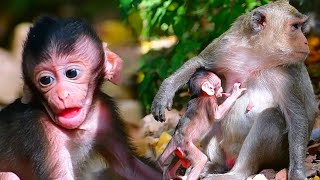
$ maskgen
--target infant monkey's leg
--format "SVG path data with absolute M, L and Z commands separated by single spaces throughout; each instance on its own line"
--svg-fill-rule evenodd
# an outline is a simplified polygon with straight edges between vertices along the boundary
M 187 140 L 185 150 L 186 148 L 186 159 L 188 159 L 191 163 L 191 168 L 190 174 L 188 174 L 187 180 L 196 180 L 198 179 L 201 172 L 205 166 L 206 163 L 208 159 L 206 155 L 194 145 L 194 143 L 190 141 L 188 141 Z

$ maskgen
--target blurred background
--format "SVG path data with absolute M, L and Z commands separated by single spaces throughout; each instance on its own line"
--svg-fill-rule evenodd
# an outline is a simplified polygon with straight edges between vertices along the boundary
M 102 89 L 115 98 L 126 121 L 134 127 L 144 127 L 143 135 L 155 137 L 149 140 L 149 145 L 158 141 L 160 134 L 163 130 L 172 130 L 180 115 L 179 111 L 184 107 L 189 98 L 186 88 L 178 92 L 174 101 L 174 106 L 178 111 L 171 111 L 168 116 L 173 120 L 165 124 L 157 124 L 150 115 L 145 117 L 149 113 L 152 100 L 162 81 L 177 69 L 188 59 L 196 55 L 214 39 L 227 30 L 236 17 L 258 6 L 265 4 L 270 0 L 66 0 L 2 0 L 0 8 L 0 107 L 5 106 L 21 95 L 22 82 L 20 69 L 22 45 L 27 32 L 33 20 L 40 15 L 51 15 L 61 17 L 80 17 L 85 19 L 96 29 L 102 40 L 108 43 L 110 49 L 123 58 L 124 68 L 122 73 L 123 81 L 119 87 L 106 81 Z M 320 93 L 320 10 L 320 0 L 292 0 L 291 2 L 298 10 L 309 15 L 311 24 L 307 34 L 311 52 L 306 62 L 314 87 L 316 94 Z M 147 153 L 147 149 L 141 149 L 142 153 Z

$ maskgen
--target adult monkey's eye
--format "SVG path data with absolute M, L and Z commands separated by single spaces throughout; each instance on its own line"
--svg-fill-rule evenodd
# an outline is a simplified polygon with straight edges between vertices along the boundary
M 47 76 L 42 76 L 39 80 L 40 84 L 43 86 L 48 86 L 52 84 L 54 80 L 55 79 L 51 76 L 45 75 Z
M 79 77 L 80 71 L 79 69 L 72 68 L 74 69 L 71 69 L 67 70 L 65 74 L 67 78 L 71 79 L 75 79 L 78 75 Z
M 294 30 L 299 30 L 300 29 L 302 25 L 297 23 L 293 24 L 292 24 L 291 28 L 294 32 Z

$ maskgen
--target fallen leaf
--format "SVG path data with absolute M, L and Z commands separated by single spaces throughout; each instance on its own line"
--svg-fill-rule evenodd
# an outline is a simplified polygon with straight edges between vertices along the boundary
M 165 131 L 160 135 L 159 141 L 155 144 L 154 148 L 156 156 L 156 157 L 160 157 L 159 156 L 164 150 L 171 139 L 171 135 Z
M 316 176 L 312 179 L 315 180 L 320 180 L 320 177 L 318 176 Z

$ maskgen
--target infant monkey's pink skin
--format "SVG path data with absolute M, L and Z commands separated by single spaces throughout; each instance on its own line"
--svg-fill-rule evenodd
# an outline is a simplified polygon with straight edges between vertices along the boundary
M 188 104 L 186 112 L 179 121 L 174 134 L 168 145 L 158 160 L 161 167 L 163 167 L 164 173 L 164 179 L 177 178 L 176 171 L 182 165 L 188 166 L 192 166 L 192 168 L 187 176 L 187 180 L 195 180 L 199 178 L 201 172 L 207 161 L 207 156 L 196 147 L 194 143 L 201 142 L 202 138 L 209 132 L 214 123 L 219 122 L 237 99 L 246 89 L 244 88 L 240 88 L 240 83 L 235 83 L 232 92 L 223 103 L 219 105 L 216 99 L 223 96 L 220 78 L 213 73 L 199 68 L 190 79 L 189 84 L 189 88 L 191 95 L 191 99 Z M 167 163 L 168 159 L 174 150 L 180 158 L 170 169 L 167 165 L 172 163 L 171 162 Z

